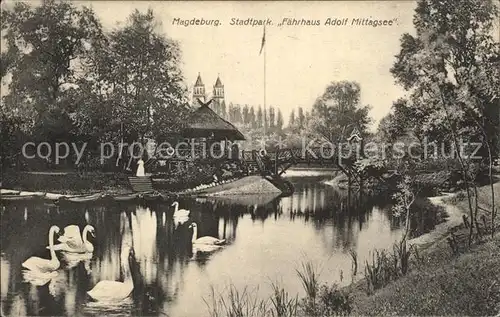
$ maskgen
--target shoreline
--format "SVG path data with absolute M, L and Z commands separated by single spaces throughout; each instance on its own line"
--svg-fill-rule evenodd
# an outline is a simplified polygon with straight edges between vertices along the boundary
M 462 218 L 463 212 L 458 207 L 444 201 L 444 200 L 452 197 L 456 195 L 455 193 L 437 196 L 427 197 L 435 206 L 443 206 L 447 215 L 445 221 L 436 225 L 434 229 L 428 232 L 407 241 L 408 245 L 419 247 L 419 251 L 428 252 L 440 242 L 445 239 L 450 229 L 460 225 L 462 222 Z M 363 283 L 365 283 L 365 277 L 360 276 L 354 281 L 340 289 L 349 290 L 360 288 Z
M 273 194 L 277 195 L 285 193 L 270 181 L 260 176 L 247 176 L 245 177 L 232 179 L 218 183 L 213 184 L 180 191 L 155 190 L 148 192 L 135 192 L 131 189 L 119 188 L 96 191 L 80 191 L 78 194 L 73 191 L 55 191 L 47 192 L 0 188 L 0 200 L 11 201 L 18 201 L 34 199 L 41 199 L 54 201 L 63 200 L 68 200 L 74 202 L 92 202 L 103 199 L 112 199 L 119 202 L 130 201 L 137 199 L 154 200 L 158 199 L 165 200 L 181 197 L 186 197 L 221 196 L 225 197 L 247 195 L 251 196 Z
M 408 240 L 408 244 L 417 246 L 424 249 L 431 247 L 437 243 L 435 242 L 441 241 L 443 237 L 447 235 L 450 229 L 460 225 L 462 222 L 462 217 L 463 213 L 458 207 L 444 201 L 446 199 L 453 198 L 456 194 L 454 193 L 452 194 L 447 194 L 427 198 L 436 206 L 442 206 L 445 210 L 447 216 L 445 221 L 439 224 L 437 224 L 433 230 L 429 232 L 412 239 Z
M 500 253 L 498 249 L 500 241 L 500 232 L 480 243 L 476 243 L 457 253 L 453 252 L 447 240 L 450 230 L 463 226 L 462 215 L 467 214 L 462 205 L 464 201 L 450 202 L 450 198 L 456 198 L 455 194 L 448 194 L 429 198 L 433 204 L 443 206 L 448 216 L 445 222 L 439 224 L 430 232 L 410 240 L 408 244 L 417 246 L 419 251 L 418 257 L 411 260 L 411 268 L 409 272 L 383 286 L 370 295 L 366 293 L 366 281 L 364 277 L 341 289 L 349 293 L 354 305 L 352 315 L 483 315 L 500 316 L 500 277 Z M 489 191 L 489 185 L 479 187 L 480 197 Z M 500 195 L 500 183 L 495 183 L 496 195 Z M 500 203 L 496 202 L 497 209 Z

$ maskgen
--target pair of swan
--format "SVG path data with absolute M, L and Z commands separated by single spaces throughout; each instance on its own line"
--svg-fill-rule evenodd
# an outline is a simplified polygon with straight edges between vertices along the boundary
M 218 239 L 214 237 L 206 236 L 198 238 L 197 224 L 193 222 L 189 227 L 193 229 L 192 241 L 193 249 L 193 253 L 202 252 L 211 252 L 220 249 L 225 242 L 225 240 Z M 185 209 L 179 209 L 179 203 L 176 201 L 171 205 L 175 207 L 173 218 L 175 224 L 182 224 L 188 221 L 189 217 L 190 211 Z
M 58 241 L 61 243 L 54 246 L 54 250 L 59 251 L 63 251 L 73 253 L 92 253 L 94 250 L 94 246 L 87 240 L 89 232 L 95 238 L 95 228 L 90 225 L 86 225 L 81 236 L 80 234 L 80 228 L 76 225 L 71 225 L 64 228 L 64 235 L 58 238 Z
M 65 235 L 58 239 L 61 243 L 57 245 L 54 245 L 54 235 L 60 233 L 60 228 L 57 226 L 52 226 L 49 231 L 49 246 L 47 247 L 50 251 L 50 259 L 45 259 L 38 257 L 31 257 L 22 263 L 22 267 L 31 271 L 42 273 L 50 273 L 58 270 L 60 266 L 60 262 L 56 255 L 55 251 L 58 250 L 76 253 L 82 253 L 93 252 L 94 248 L 92 244 L 87 241 L 87 233 L 90 232 L 95 238 L 95 230 L 93 226 L 88 225 L 84 228 L 83 235 L 83 242 L 80 236 L 80 231 L 78 226 L 74 225 L 70 225 L 65 228 Z

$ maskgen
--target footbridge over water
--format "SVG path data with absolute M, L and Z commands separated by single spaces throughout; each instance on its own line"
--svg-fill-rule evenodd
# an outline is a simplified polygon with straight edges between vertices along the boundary
M 315 147 L 313 148 L 288 148 L 278 149 L 265 153 L 261 151 L 243 151 L 241 157 L 242 162 L 251 168 L 256 169 L 264 175 L 279 177 L 283 174 L 290 168 L 297 165 L 317 166 L 335 168 L 341 171 L 348 176 L 351 180 L 359 183 L 361 180 L 361 176 L 357 171 L 354 165 L 356 161 L 356 154 L 348 149 L 341 152 L 329 148 L 321 147 Z

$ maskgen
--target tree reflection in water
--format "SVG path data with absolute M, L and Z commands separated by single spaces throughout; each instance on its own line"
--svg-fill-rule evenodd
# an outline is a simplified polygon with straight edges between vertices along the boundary
M 296 192 L 290 197 L 259 196 L 255 197 L 183 199 L 179 200 L 180 207 L 190 210 L 190 221 L 175 228 L 173 220 L 173 209 L 170 202 L 140 206 L 114 204 L 98 206 L 74 204 L 62 204 L 58 207 L 41 204 L 10 204 L 5 207 L 1 223 L 2 310 L 6 315 L 22 313 L 26 315 L 100 315 L 104 314 L 163 315 L 181 309 L 176 307 L 185 305 L 192 289 L 190 284 L 213 273 L 212 261 L 220 260 L 229 253 L 243 257 L 247 256 L 231 246 L 251 238 L 253 243 L 259 243 L 259 236 L 248 237 L 255 230 L 248 227 L 256 225 L 266 231 L 283 229 L 287 232 L 286 226 L 304 230 L 309 239 L 315 236 L 322 246 L 312 245 L 319 250 L 330 250 L 323 255 L 328 259 L 337 249 L 344 250 L 357 246 L 366 230 L 365 226 L 372 216 L 374 206 L 382 210 L 387 203 L 374 197 L 339 192 L 317 181 L 295 181 Z M 62 263 L 58 281 L 37 287 L 22 282 L 21 263 L 30 256 L 48 256 L 46 236 L 51 225 L 57 225 L 61 228 L 74 223 L 82 228 L 88 223 L 96 228 L 96 237 L 91 240 L 95 249 L 90 263 L 83 261 L 71 268 Z M 129 301 L 115 307 L 102 307 L 95 303 L 90 303 L 86 293 L 102 280 L 124 281 L 120 261 L 121 250 L 124 239 L 130 239 L 135 252 L 135 263 L 131 266 L 134 283 L 134 290 Z M 228 245 L 221 251 L 192 261 L 192 230 L 188 228 L 191 222 L 198 223 L 198 236 L 210 236 L 226 239 Z M 244 270 L 246 263 L 236 263 L 234 274 Z M 300 239 L 302 234 L 298 231 L 295 238 Z M 281 250 L 269 250 L 277 254 Z M 380 210 L 377 217 L 385 213 Z M 269 241 L 265 246 L 273 247 Z M 300 243 L 307 246 L 307 240 Z M 202 306 L 200 312 L 203 316 L 204 310 Z M 383 230 L 375 226 L 373 230 Z M 286 254 L 297 257 L 294 253 Z

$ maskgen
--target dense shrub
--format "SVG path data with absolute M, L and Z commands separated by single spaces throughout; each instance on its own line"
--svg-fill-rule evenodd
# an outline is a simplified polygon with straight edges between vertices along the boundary
M 450 159 L 436 159 L 429 158 L 419 161 L 415 161 L 411 162 L 411 168 L 417 172 L 426 171 L 430 172 L 433 171 L 435 172 L 440 171 L 461 170 L 460 162 L 456 159 L 448 158 Z M 400 170 L 403 165 L 407 164 L 407 162 L 403 160 L 390 160 L 386 162 L 388 169 Z
M 433 196 L 438 194 L 442 190 L 454 190 L 461 187 L 462 183 L 460 175 L 458 172 L 446 171 L 441 171 L 439 172 L 427 173 L 419 174 L 415 175 L 414 180 L 414 186 L 419 195 L 424 196 Z
M 220 180 L 243 176 L 245 173 L 239 165 L 233 162 L 227 161 L 229 162 L 219 162 L 218 164 L 204 163 L 199 162 L 190 164 L 180 169 L 168 172 L 164 167 L 163 172 L 154 173 L 155 185 L 158 189 L 165 190 L 181 190 L 195 187 L 202 184 L 209 184 L 214 182 L 214 175 Z M 161 168 L 156 170 L 161 171 Z
M 213 182 L 213 176 L 216 172 L 216 167 L 208 164 L 197 164 L 195 165 L 191 165 L 169 173 L 163 173 L 155 174 L 154 178 L 155 180 L 155 187 L 162 190 L 168 190 L 172 191 L 185 189 L 189 188 L 193 188 L 201 184 L 205 184 Z

